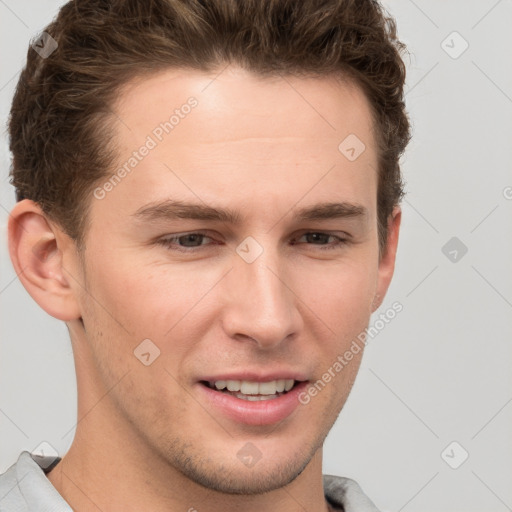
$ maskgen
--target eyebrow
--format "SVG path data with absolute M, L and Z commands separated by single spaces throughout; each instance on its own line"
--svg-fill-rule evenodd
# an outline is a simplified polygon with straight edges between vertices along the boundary
M 133 215 L 137 220 L 146 221 L 157 221 L 173 219 L 189 219 L 224 222 L 236 225 L 241 223 L 243 216 L 240 212 L 227 208 L 215 207 L 199 203 L 193 203 L 169 199 L 156 203 L 152 203 L 138 209 Z M 314 221 L 367 216 L 368 212 L 364 206 L 347 202 L 323 202 L 308 207 L 294 208 L 295 212 L 294 218 L 300 221 Z

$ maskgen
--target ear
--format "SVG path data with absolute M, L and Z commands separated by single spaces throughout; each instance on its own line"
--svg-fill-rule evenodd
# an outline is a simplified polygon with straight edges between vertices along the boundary
M 376 292 L 372 306 L 372 314 L 380 306 L 386 294 L 393 276 L 401 221 L 401 208 L 396 206 L 388 219 L 387 240 L 379 261 L 377 284 Z
M 69 272 L 63 265 L 63 261 L 76 261 L 76 250 L 74 242 L 48 219 L 39 206 L 33 201 L 25 199 L 16 204 L 10 214 L 8 224 L 8 232 L 9 252 L 16 273 L 25 288 L 31 296 L 47 313 L 56 318 L 65 321 L 75 320 L 81 317 L 78 300 L 75 295 L 75 287 L 70 287 Z

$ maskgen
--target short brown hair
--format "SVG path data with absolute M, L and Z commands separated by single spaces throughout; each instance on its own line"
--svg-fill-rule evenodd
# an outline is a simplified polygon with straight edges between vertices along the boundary
M 388 217 L 404 195 L 399 159 L 410 139 L 410 128 L 404 102 L 405 66 L 400 55 L 406 48 L 397 38 L 395 22 L 375 0 L 76 0 L 64 5 L 54 20 L 45 29 L 59 45 L 45 60 L 29 46 L 26 65 L 22 72 L 14 95 L 9 122 L 10 148 L 13 155 L 11 174 L 17 199 L 33 199 L 81 248 L 87 226 L 87 214 L 94 186 L 111 172 L 116 159 L 111 107 L 121 87 L 130 80 L 173 67 L 212 71 L 228 63 L 234 63 L 263 76 L 293 75 L 304 76 L 338 75 L 351 79 L 363 90 L 371 106 L 378 147 L 378 220 L 380 249 L 386 246 Z

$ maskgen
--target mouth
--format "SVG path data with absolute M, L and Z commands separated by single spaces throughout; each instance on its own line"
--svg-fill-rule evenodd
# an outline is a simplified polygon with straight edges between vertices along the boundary
M 213 417 L 225 417 L 240 425 L 262 426 L 276 424 L 289 417 L 300 406 L 299 396 L 308 385 L 308 381 L 295 379 L 290 375 L 286 375 L 287 378 L 281 378 L 279 374 L 274 377 L 259 378 L 254 375 L 247 375 L 245 379 L 236 380 L 233 375 L 230 380 L 227 376 L 209 377 L 198 382 L 199 391 L 198 398 Z
M 205 381 L 200 381 L 201 384 L 213 390 L 223 394 L 230 395 L 239 399 L 249 401 L 263 401 L 276 399 L 288 393 L 303 381 L 291 379 L 279 379 L 265 382 L 242 380 L 227 380 Z

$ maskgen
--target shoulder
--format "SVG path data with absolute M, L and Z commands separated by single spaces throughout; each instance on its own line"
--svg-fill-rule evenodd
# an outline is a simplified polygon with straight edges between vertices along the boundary
M 349 478 L 330 475 L 323 475 L 324 493 L 329 502 L 335 506 L 346 512 L 380 512 L 372 501 L 368 498 L 356 481 Z
M 31 452 L 22 451 L 16 462 L 0 475 L 0 512 L 34 512 L 38 510 L 52 510 L 52 512 L 72 512 L 72 510 L 63 499 L 45 475 L 43 468 L 48 469 L 47 458 L 41 457 L 42 466 L 32 458 Z
M 23 512 L 28 511 L 26 503 L 21 493 L 18 477 L 18 466 L 22 457 L 23 453 L 29 453 L 27 452 L 22 452 L 17 461 L 13 464 L 2 474 L 0 474 L 0 512 L 6 511 L 13 512 Z

